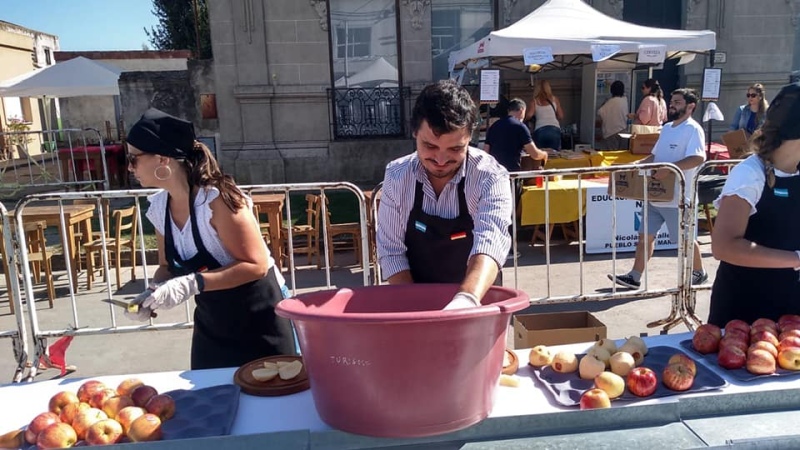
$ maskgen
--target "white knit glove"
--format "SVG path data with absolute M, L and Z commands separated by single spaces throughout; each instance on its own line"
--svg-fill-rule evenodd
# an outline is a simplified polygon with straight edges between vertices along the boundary
M 471 308 L 481 306 L 479 301 L 476 296 L 470 293 L 461 291 L 457 293 L 444 309 L 445 310 L 449 310 Z
M 131 302 L 131 304 L 135 304 L 140 306 L 138 312 L 134 313 L 127 311 L 124 312 L 124 316 L 131 320 L 141 321 L 143 322 L 149 320 L 152 314 L 152 309 L 142 306 L 142 303 L 155 291 L 151 288 L 148 288 L 143 292 L 136 296 Z
M 142 304 L 143 308 L 148 308 L 154 310 L 161 308 L 166 309 L 170 309 L 184 302 L 193 296 L 200 293 L 194 273 L 173 278 L 161 284 L 146 298 Z

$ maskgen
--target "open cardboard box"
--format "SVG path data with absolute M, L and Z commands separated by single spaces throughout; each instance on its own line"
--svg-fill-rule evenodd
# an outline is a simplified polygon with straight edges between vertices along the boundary
M 603 323 L 590 313 L 586 311 L 528 314 L 515 315 L 513 319 L 514 335 L 514 345 L 516 349 L 531 348 L 537 345 L 557 345 L 586 342 L 590 342 L 607 337 L 607 328 Z
M 665 202 L 672 201 L 675 195 L 675 188 L 676 178 L 675 174 L 670 172 L 666 178 L 662 180 L 657 180 L 651 177 L 640 174 L 638 170 L 631 171 L 619 171 L 613 173 L 613 179 L 616 185 L 616 197 L 640 200 L 645 200 L 644 192 L 646 187 L 648 195 L 647 200 L 654 202 Z M 611 182 L 609 182 L 608 191 L 609 195 L 612 195 L 612 189 Z

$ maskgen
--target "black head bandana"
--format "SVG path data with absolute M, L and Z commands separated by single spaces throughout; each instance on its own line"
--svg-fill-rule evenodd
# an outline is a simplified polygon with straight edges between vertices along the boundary
M 772 101 L 767 111 L 767 120 L 778 129 L 778 135 L 783 140 L 793 140 L 800 139 L 800 82 L 784 86 Z
M 157 154 L 178 159 L 191 159 L 194 152 L 195 131 L 192 123 L 173 116 L 154 108 L 150 108 L 142 116 L 139 121 L 134 124 L 127 136 L 127 142 L 145 153 Z

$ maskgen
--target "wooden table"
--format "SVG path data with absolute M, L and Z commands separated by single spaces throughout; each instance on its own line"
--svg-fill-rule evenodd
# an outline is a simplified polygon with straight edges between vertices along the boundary
M 72 270 L 73 286 L 77 287 L 78 265 L 79 250 L 75 241 L 75 229 L 74 225 L 83 223 L 85 232 L 87 236 L 92 236 L 92 227 L 91 220 L 94 214 L 95 205 L 89 204 L 77 204 L 75 205 L 63 205 L 64 222 L 66 226 L 66 232 L 67 239 L 66 250 L 70 260 Z M 49 206 L 26 206 L 22 212 L 23 222 L 38 221 L 42 221 L 46 222 L 47 226 L 58 226 L 59 230 L 59 237 L 64 237 L 65 231 L 61 227 L 61 208 L 57 205 Z M 15 210 L 12 210 L 8 213 L 13 217 Z
M 270 245 L 270 250 L 275 263 L 279 270 L 282 268 L 282 261 L 283 245 L 281 235 L 282 222 L 281 217 L 285 198 L 285 194 L 252 194 L 251 197 L 254 205 L 259 207 L 259 210 L 267 215 L 269 227 Z

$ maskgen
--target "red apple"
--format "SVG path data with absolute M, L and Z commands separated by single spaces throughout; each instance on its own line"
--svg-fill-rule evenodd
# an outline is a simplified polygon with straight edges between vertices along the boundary
M 102 410 L 107 414 L 109 418 L 116 419 L 119 411 L 126 407 L 134 406 L 134 402 L 130 397 L 126 396 L 116 396 L 106 400 L 102 406 Z
M 118 422 L 112 419 L 105 419 L 97 422 L 90 426 L 87 432 L 85 440 L 90 446 L 99 445 L 107 445 L 117 443 L 123 434 L 123 428 Z
M 100 391 L 95 392 L 90 398 L 89 404 L 94 408 L 101 409 L 106 400 L 117 396 L 116 390 L 108 388 Z
M 746 352 L 749 347 L 749 341 L 744 340 L 738 337 L 731 337 L 729 338 L 724 338 L 720 341 L 719 350 L 720 352 L 724 348 L 731 346 L 735 347 L 741 350 L 743 353 Z
M 130 396 L 135 389 L 140 386 L 144 385 L 143 381 L 137 378 L 131 378 L 124 380 L 118 385 L 117 390 L 118 395 L 123 396 Z
M 766 341 L 757 341 L 750 345 L 748 352 L 759 349 L 761 350 L 765 350 L 772 354 L 773 356 L 777 358 L 778 352 L 778 348 Z
M 134 389 L 131 395 L 132 401 L 133 399 L 135 405 L 141 407 L 145 407 L 146 403 L 150 400 L 150 398 L 158 394 L 157 390 L 153 387 L 148 385 L 143 385 Z
M 134 406 L 130 406 L 124 408 L 120 410 L 115 419 L 120 423 L 123 428 L 125 434 L 127 434 L 131 424 L 134 420 L 143 415 L 146 414 L 146 410 L 142 408 Z
M 744 332 L 738 328 L 733 328 L 726 331 L 722 339 L 731 339 L 733 338 L 743 340 L 749 344 L 750 336 L 749 332 Z
M 52 424 L 38 434 L 36 442 L 38 449 L 56 449 L 72 447 L 76 443 L 77 439 L 76 433 L 70 425 L 61 422 Z
M 702 354 L 714 353 L 718 350 L 721 339 L 712 333 L 707 331 L 702 331 L 698 329 L 693 335 L 692 344 L 695 350 Z
M 81 402 L 82 403 L 74 403 L 66 405 L 62 410 L 60 416 L 60 420 L 63 422 L 71 425 L 73 422 L 77 414 L 80 410 L 84 410 L 90 408 L 90 404 Z
M 667 365 L 663 372 L 663 384 L 669 389 L 677 391 L 685 391 L 691 388 L 694 381 L 695 375 L 689 367 L 682 363 L 673 363 Z
M 685 366 L 691 372 L 692 376 L 696 376 L 697 371 L 695 361 L 688 356 L 682 353 L 679 353 L 674 355 L 668 360 L 667 365 L 676 364 L 681 364 Z
M 78 397 L 81 402 L 90 403 L 91 396 L 95 393 L 103 390 L 108 388 L 106 385 L 98 380 L 88 380 L 82 384 L 79 388 L 77 392 Z
M 776 358 L 766 350 L 756 349 L 747 353 L 746 367 L 749 372 L 757 375 L 770 374 L 775 373 L 776 369 Z
M 736 329 L 740 330 L 744 333 L 749 335 L 750 329 L 750 325 L 744 321 L 737 319 L 735 319 L 730 321 L 726 324 L 724 329 L 726 334 L 732 329 Z
M 745 351 L 733 345 L 728 345 L 730 346 L 721 347 L 718 357 L 718 364 L 722 367 L 728 369 L 738 369 L 745 366 L 747 358 Z
M 791 347 L 796 347 L 800 348 L 800 337 L 792 336 L 787 336 L 780 340 L 778 347 L 780 349 Z
M 145 408 L 149 413 L 157 415 L 163 421 L 168 420 L 174 416 L 176 406 L 173 398 L 167 394 L 161 394 L 151 397 L 145 406 Z
M 796 322 L 792 321 L 793 322 L 788 322 L 784 323 L 782 327 L 781 326 L 780 331 L 784 332 L 794 330 L 800 330 L 800 322 Z
M 96 408 L 89 408 L 84 410 L 79 411 L 73 421 L 72 425 L 77 435 L 78 439 L 84 440 L 89 427 L 97 422 L 108 418 L 107 416 L 103 411 Z
M 712 334 L 718 340 L 722 338 L 722 331 L 717 325 L 706 323 L 707 324 L 700 325 L 694 333 L 703 332 L 707 332 Z
M 69 404 L 74 403 L 79 403 L 79 399 L 73 392 L 69 391 L 62 391 L 52 396 L 49 402 L 49 411 L 54 413 L 60 415 L 64 407 Z
M 37 415 L 29 424 L 25 432 L 25 438 L 28 443 L 33 444 L 37 443 L 37 438 L 40 433 L 49 426 L 60 422 L 59 416 L 52 412 L 45 412 Z
M 610 408 L 611 404 L 609 396 L 604 390 L 597 388 L 586 390 L 581 396 L 579 404 L 581 410 L 592 409 Z
M 658 383 L 656 375 L 651 369 L 644 367 L 637 367 L 630 371 L 627 376 L 627 386 L 629 391 L 635 395 L 642 397 L 645 397 L 651 395 L 655 392 Z
M 783 331 L 785 325 L 789 323 L 800 323 L 800 315 L 790 314 L 785 314 L 778 319 L 777 324 L 780 330 Z
M 777 347 L 780 342 L 775 334 L 769 331 L 759 331 L 751 336 L 751 342 L 765 341 L 770 343 Z
M 779 341 L 783 340 L 784 338 L 791 337 L 800 337 L 800 330 L 787 330 L 789 331 L 784 331 L 779 334 L 778 337 Z
M 751 325 L 751 329 L 760 326 L 767 326 L 776 330 L 778 329 L 778 324 L 774 321 L 770 319 L 766 318 L 758 318 L 760 319 L 756 319 Z
M 133 442 L 154 441 L 162 439 L 161 421 L 156 415 L 147 413 L 136 419 L 131 424 L 127 435 Z
M 777 361 L 779 365 L 782 369 L 794 371 L 800 371 L 800 348 L 792 347 L 788 347 L 780 351 L 778 355 Z

